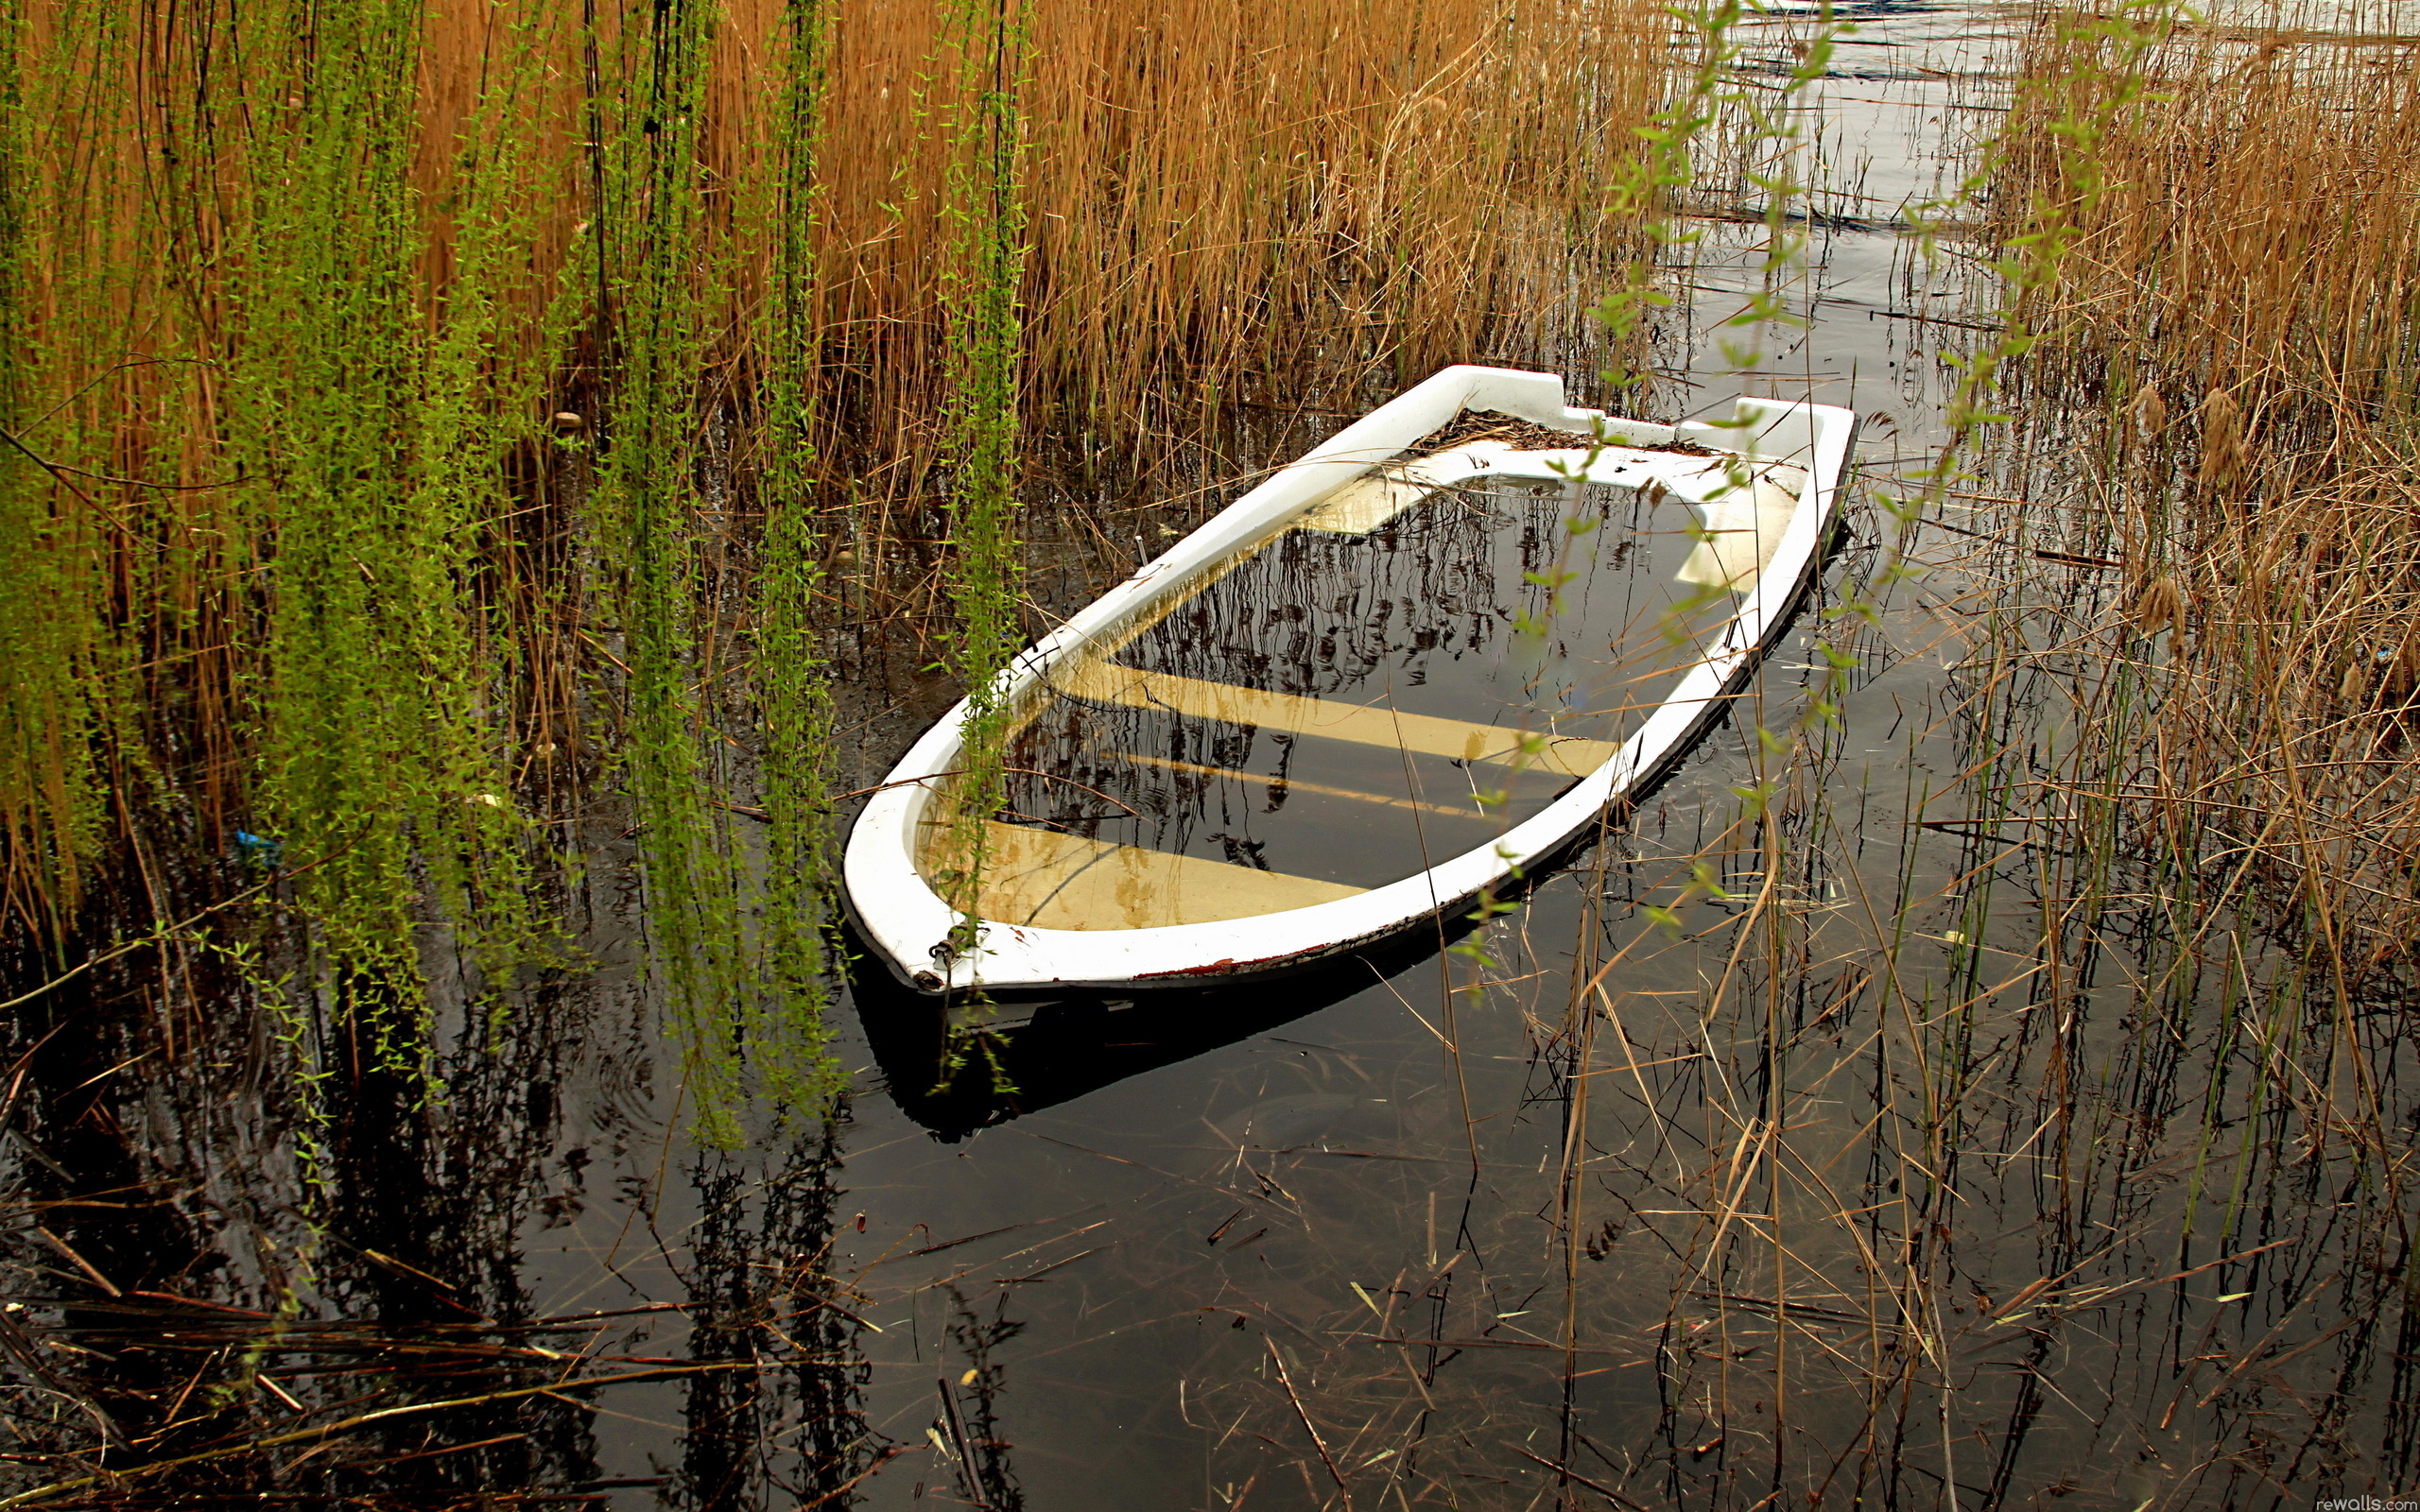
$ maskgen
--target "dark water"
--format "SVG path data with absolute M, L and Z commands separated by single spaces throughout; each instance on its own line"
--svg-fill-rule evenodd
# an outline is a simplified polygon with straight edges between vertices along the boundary
M 1916 261 L 1890 223 L 1973 128 L 2000 12 L 1872 6 L 1811 111 L 1832 215 L 1789 295 L 1812 327 L 1770 333 L 1760 372 L 1727 376 L 1712 337 L 1762 276 L 1756 231 L 1718 222 L 1693 256 L 1688 410 L 1713 409 L 1740 388 L 1846 402 L 1871 416 L 1852 535 L 1740 707 L 1618 828 L 1484 932 L 1459 922 L 1365 960 L 1225 992 L 1062 1002 L 999 1021 L 992 1056 L 942 1087 L 932 1011 L 864 971 L 838 1015 L 854 1091 L 836 1129 L 759 1124 L 741 1151 L 700 1150 L 653 992 L 626 819 L 600 808 L 572 838 L 588 862 L 574 897 L 597 965 L 529 982 L 509 1012 L 442 1019 L 436 1091 L 355 1071 L 320 1089 L 334 1138 L 311 1155 L 234 961 L 185 951 L 35 1003 L 9 1077 L 9 1426 L 0 1486 L 28 1487 L 84 1473 L 59 1452 L 220 1455 L 52 1503 L 780 1507 L 2284 1506 L 2413 1486 L 2420 1321 L 2411 1305 L 2409 1005 L 2338 993 L 2247 920 L 2196 914 L 2174 880 L 2093 849 L 2110 812 L 2043 778 L 2080 708 L 2060 627 L 2094 605 L 2092 584 L 2045 576 L 1981 501 L 1901 535 L 1873 496 L 1928 454 L 1940 318 L 1971 318 L 1960 280 Z M 847 741 L 871 783 L 952 691 L 906 672 L 855 688 Z M 1449 670 L 1451 653 L 1375 636 L 1313 658 L 1314 690 Z M 1317 755 L 1136 725 L 1133 749 L 1162 738 L 1229 771 Z M 1132 563 L 1069 556 L 1043 579 L 1063 611 Z M 1452 558 L 1406 547 L 1400 593 L 1436 594 Z M 1198 668 L 1203 637 L 1176 626 L 1132 654 Z M 1299 453 L 1309 426 L 1259 439 L 1261 464 Z

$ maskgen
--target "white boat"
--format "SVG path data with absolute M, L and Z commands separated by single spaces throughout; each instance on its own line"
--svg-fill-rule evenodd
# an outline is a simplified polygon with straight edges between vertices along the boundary
M 1015 660 L 996 689 L 1013 727 L 991 813 L 961 813 L 963 701 L 918 739 L 859 815 L 845 850 L 845 895 L 860 931 L 899 977 L 927 993 L 1191 986 L 1333 957 L 1506 889 L 1660 773 L 1725 706 L 1810 580 L 1833 523 L 1857 419 L 1841 407 L 1739 397 L 1726 418 L 1668 427 L 1566 407 L 1557 375 L 1465 366 L 1445 369 L 1286 466 Z M 971 920 L 933 879 L 979 853 Z

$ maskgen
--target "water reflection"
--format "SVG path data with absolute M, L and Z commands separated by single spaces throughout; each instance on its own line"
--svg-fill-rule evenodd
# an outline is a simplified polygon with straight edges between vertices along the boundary
M 976 1006 L 907 989 L 863 950 L 853 979 L 853 1000 L 886 1093 L 902 1113 L 947 1143 L 1236 1043 L 1316 1013 L 1434 961 L 1437 951 L 1471 929 L 1467 919 L 1454 919 L 1363 952 L 1238 988 L 1151 989 L 1129 996 L 1083 991 Z
M 425 1072 L 380 1066 L 366 1047 L 389 1005 L 363 995 L 328 1006 L 310 1031 L 363 1049 L 316 1089 L 319 1110 L 264 1074 L 273 1065 L 243 1022 L 153 1014 L 152 986 L 139 970 L 99 970 L 23 1020 L 4 1117 L 11 1177 L 0 1347 L 19 1387 L 0 1398 L 0 1495 L 48 1486 L 43 1504 L 166 1508 L 276 1499 L 302 1506 L 485 1507 L 506 1486 L 516 1503 L 721 1508 L 765 1505 L 777 1485 L 832 1500 L 878 1453 L 854 1406 L 862 1380 L 852 1311 L 832 1276 L 838 1124 L 742 1155 L 671 1151 L 645 1067 L 614 1064 L 632 1040 L 614 1032 L 610 1002 L 558 983 L 532 985 L 518 1019 L 460 1016 Z M 666 1424 L 635 1439 L 614 1424 Z

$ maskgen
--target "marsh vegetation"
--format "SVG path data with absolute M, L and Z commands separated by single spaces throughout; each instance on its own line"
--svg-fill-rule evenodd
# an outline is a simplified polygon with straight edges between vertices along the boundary
M 2420 1486 L 2420 1320 L 2411 1252 L 2412 938 L 2420 920 L 2420 499 L 2412 482 L 2419 46 L 2388 10 L 1663 9 L 1624 1 L 1093 8 L 1057 0 L 735 0 L 723 5 L 16 3 L 0 79 L 0 1033 L 2 1506 L 2280 1506 Z M 1784 647 L 1685 765 L 1508 910 L 1270 987 L 934 1013 L 838 931 L 833 850 L 856 805 L 916 732 L 1028 640 L 1369 403 L 1453 360 L 1562 370 L 1583 399 L 1666 421 L 1754 391 L 1850 404 L 1869 417 L 1849 532 Z

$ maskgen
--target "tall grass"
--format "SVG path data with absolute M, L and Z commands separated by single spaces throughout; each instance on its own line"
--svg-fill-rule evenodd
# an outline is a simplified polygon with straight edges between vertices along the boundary
M 2108 765 L 2108 786 L 2151 837 L 2220 879 L 2276 886 L 2278 904 L 2356 964 L 2402 954 L 2420 920 L 2420 763 L 2409 740 L 2420 679 L 2420 611 L 2409 576 L 2420 540 L 2412 382 L 2420 326 L 2420 96 L 2409 40 L 2317 32 L 2289 18 L 2272 27 L 2187 26 L 2136 60 L 2144 100 L 2096 144 L 2090 165 L 2108 191 L 2081 197 L 2078 163 L 2050 128 L 2074 98 L 2111 89 L 2117 60 L 2086 39 L 2046 31 L 2026 64 L 2036 80 L 2005 137 L 1996 190 L 2005 221 L 2065 213 L 2075 228 L 2057 272 L 2020 309 L 2043 340 L 2015 371 L 2019 392 L 2041 411 L 2070 416 L 2044 476 L 2072 479 L 2090 502 L 2058 529 L 2069 553 L 2100 561 L 2119 617 L 2106 627 L 2110 706 L 2088 729 Z
M 302 9 L 81 0 L 11 10 L 0 257 L 9 455 L 0 461 L 0 828 L 10 980 L 34 988 L 116 936 L 208 911 L 168 943 L 281 940 L 295 1035 L 408 1067 L 439 942 L 469 950 L 473 992 L 503 997 L 526 963 L 557 954 L 546 913 L 584 816 L 618 804 L 637 846 L 654 958 L 712 1133 L 753 1086 L 826 1087 L 780 1047 L 817 1043 L 830 822 L 828 637 L 840 604 L 874 635 L 912 612 L 976 684 L 1032 627 L 1014 587 L 1021 461 L 1045 451 L 1132 476 L 1186 450 L 1238 405 L 1322 406 L 1445 360 L 1532 357 L 1584 339 L 1591 269 L 1624 234 L 1599 200 L 1657 102 L 1666 28 L 1644 3 L 1370 5 L 952 8 L 883 0 L 590 8 L 370 0 Z M 764 847 L 730 832 L 726 798 L 770 816 Z M 272 906 L 237 915 L 220 905 L 264 883 Z

